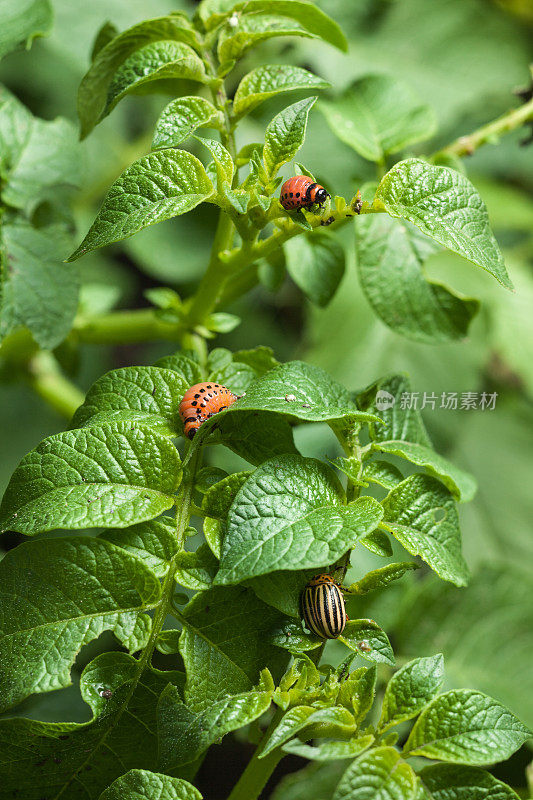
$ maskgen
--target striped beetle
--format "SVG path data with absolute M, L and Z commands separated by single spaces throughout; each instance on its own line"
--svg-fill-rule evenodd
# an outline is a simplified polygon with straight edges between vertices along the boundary
M 343 594 L 340 587 L 329 574 L 320 574 L 313 577 L 306 586 L 301 594 L 301 614 L 307 628 L 323 638 L 330 639 L 337 638 L 344 630 L 347 619 Z

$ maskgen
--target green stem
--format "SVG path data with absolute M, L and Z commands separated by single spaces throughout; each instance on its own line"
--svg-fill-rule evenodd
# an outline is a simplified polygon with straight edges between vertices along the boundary
M 217 305 L 228 274 L 220 255 L 231 248 L 235 232 L 235 227 L 229 215 L 221 209 L 212 248 L 210 259 L 207 269 L 190 303 L 187 318 L 188 327 L 192 328 L 202 323 Z M 232 130 L 227 106 L 228 100 L 223 81 L 219 88 L 211 88 L 214 105 L 224 114 L 225 125 L 221 131 L 222 142 L 234 160 L 236 155 L 235 137 Z M 213 76 L 216 76 L 216 66 L 211 51 L 206 49 L 203 53 L 204 58 Z
M 225 261 L 225 267 L 233 273 L 247 267 L 260 260 L 270 255 L 280 248 L 285 242 L 303 233 L 299 225 L 291 222 L 276 230 L 272 235 L 251 245 L 248 249 L 240 248 L 233 251 Z M 330 217 L 331 221 L 327 227 L 328 231 L 336 230 L 351 221 L 355 214 L 354 210 L 349 205 L 341 211 L 332 210 Z M 366 204 L 358 213 L 362 214 L 375 213 L 381 213 L 381 209 L 375 209 Z M 309 222 L 314 230 L 321 229 L 323 221 L 321 217 L 316 217 Z
M 27 364 L 27 379 L 32 388 L 46 403 L 64 417 L 70 420 L 76 410 L 84 402 L 84 394 L 68 379 L 63 375 L 57 362 L 53 355 L 46 351 L 39 351 Z
M 284 713 L 279 708 L 275 713 L 263 737 L 252 758 L 229 796 L 227 800 L 257 800 L 261 792 L 275 768 L 284 755 L 282 748 L 276 748 L 263 758 L 259 758 L 262 748 L 278 724 Z
M 187 317 L 188 326 L 192 327 L 203 322 L 212 310 L 217 306 L 225 283 L 229 274 L 225 264 L 220 259 L 220 253 L 224 252 L 231 247 L 234 231 L 233 224 L 230 217 L 221 210 L 213 244 L 210 260 L 206 271 L 191 301 Z
M 117 311 L 95 316 L 80 316 L 75 321 L 73 329 L 80 342 L 95 344 L 129 344 L 147 341 L 167 340 L 178 341 L 184 330 L 183 323 L 171 323 L 161 320 L 157 315 L 155 309 L 141 309 L 137 310 Z
M 347 456 L 356 458 L 359 464 L 359 468 L 356 477 L 357 482 L 361 479 L 363 468 L 363 449 L 360 444 L 359 437 L 356 431 L 348 435 L 344 435 L 342 431 L 337 431 L 337 437 Z M 349 550 L 335 563 L 336 579 L 341 585 L 344 580 L 350 564 L 351 550 Z M 360 485 L 348 477 L 346 491 L 347 503 L 353 502 L 359 498 L 361 490 Z
M 472 155 L 478 148 L 488 143 L 495 143 L 501 136 L 514 130 L 533 120 L 533 98 L 516 109 L 510 110 L 501 116 L 470 134 L 459 138 L 439 151 L 438 154 L 462 156 Z

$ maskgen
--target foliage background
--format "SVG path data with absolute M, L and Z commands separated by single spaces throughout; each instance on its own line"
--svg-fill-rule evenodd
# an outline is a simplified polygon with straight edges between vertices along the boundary
M 504 291 L 489 276 L 449 253 L 431 258 L 429 275 L 483 300 L 467 341 L 443 346 L 422 345 L 397 336 L 375 316 L 361 292 L 355 270 L 353 233 L 341 232 L 347 255 L 346 276 L 335 298 L 325 311 L 312 308 L 289 278 L 276 293 L 260 287 L 233 309 L 245 320 L 237 330 L 216 340 L 219 345 L 235 348 L 269 344 L 281 360 L 300 357 L 321 366 L 351 389 L 361 388 L 386 372 L 407 371 L 417 392 L 499 392 L 495 411 L 426 410 L 423 417 L 439 452 L 476 475 L 480 489 L 473 503 L 460 508 L 465 556 L 475 576 L 466 592 L 419 573 L 390 588 L 364 610 L 388 630 L 400 660 L 442 651 L 446 657 L 448 685 L 477 687 L 505 703 L 531 727 L 533 723 L 533 617 L 531 452 L 533 447 L 533 272 L 533 150 L 519 146 L 526 133 L 522 130 L 478 151 L 467 163 L 469 176 L 488 205 L 491 221 L 516 287 L 516 295 Z M 502 113 L 514 103 L 510 89 L 528 84 L 527 64 L 533 60 L 533 15 L 528 0 L 442 0 L 438 3 L 413 0 L 322 0 L 321 6 L 341 24 L 351 43 L 348 56 L 310 40 L 269 41 L 242 62 L 242 73 L 265 60 L 302 65 L 327 78 L 338 91 L 366 72 L 387 72 L 407 82 L 437 113 L 440 128 L 429 152 Z M 106 18 L 121 28 L 170 10 L 194 8 L 194 2 L 158 0 L 94 0 L 90 3 L 54 0 L 55 22 L 51 37 L 35 41 L 30 52 L 19 51 L 3 59 L 0 78 L 37 116 L 51 120 L 60 114 L 75 123 L 76 94 L 97 31 Z M 204 270 L 215 222 L 215 211 L 208 205 L 194 213 L 144 230 L 134 238 L 72 264 L 84 286 L 123 307 L 146 306 L 143 292 L 154 285 L 170 285 L 185 297 Z M 167 97 L 128 98 L 78 147 L 84 175 L 74 203 L 80 233 L 86 231 L 110 182 L 136 157 L 147 151 L 152 128 Z M 0 486 L 2 492 L 19 459 L 41 439 L 64 428 L 64 422 L 23 385 L 5 380 L 2 389 Z M 334 138 L 321 115 L 315 112 L 310 117 L 306 143 L 300 157 L 333 193 L 348 195 L 373 176 L 370 165 Z M 63 359 L 84 391 L 100 373 L 118 366 L 147 363 L 173 350 L 172 343 L 116 347 L 82 346 L 78 357 L 65 349 Z M 16 712 L 39 719 L 83 720 L 90 716 L 73 688 L 61 691 L 62 703 L 50 695 L 35 697 Z M 317 424 L 300 431 L 300 445 L 304 455 L 336 455 L 334 437 Z M 242 142 L 260 140 L 265 124 L 279 109 L 274 99 L 260 107 L 241 125 Z M 222 753 L 210 755 L 203 769 L 206 795 L 215 798 L 208 773 L 217 770 L 216 758 L 241 758 L 237 746 L 227 739 Z M 501 777 L 518 786 L 529 753 L 518 753 Z M 79 672 L 98 648 L 97 642 L 82 652 L 77 665 Z M 228 452 L 218 464 L 228 469 L 239 468 L 239 458 Z M 296 797 L 287 786 L 283 798 Z M 18 543 L 14 535 L 3 547 Z

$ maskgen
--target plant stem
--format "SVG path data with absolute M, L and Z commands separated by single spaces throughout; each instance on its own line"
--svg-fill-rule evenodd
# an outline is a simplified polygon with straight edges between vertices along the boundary
M 51 407 L 67 419 L 71 419 L 75 411 L 84 402 L 84 394 L 68 379 L 63 375 L 57 362 L 53 355 L 46 351 L 39 351 L 27 364 L 27 379 L 33 390 Z
M 211 255 L 207 269 L 192 299 L 187 316 L 188 327 L 192 327 L 204 321 L 209 314 L 217 305 L 225 282 L 229 274 L 227 267 L 220 259 L 220 253 L 229 249 L 232 245 L 234 230 L 230 217 L 221 210 L 213 243 Z
M 210 259 L 207 269 L 190 303 L 187 319 L 189 328 L 202 323 L 218 303 L 222 288 L 228 276 L 224 263 L 220 258 L 220 254 L 230 249 L 232 245 L 235 232 L 235 227 L 229 215 L 221 209 L 212 248 Z M 227 106 L 228 100 L 223 81 L 218 89 L 211 88 L 214 105 L 223 113 L 225 122 L 221 134 L 222 143 L 235 161 L 236 153 L 235 137 L 232 129 Z M 213 76 L 216 76 L 216 67 L 213 56 L 210 50 L 206 49 L 203 53 L 204 58 Z
M 284 754 L 281 748 L 276 748 L 263 758 L 258 758 L 263 748 L 283 715 L 282 709 L 277 709 L 263 737 L 252 758 L 228 797 L 228 800 L 256 800 L 267 782 L 272 773 Z
M 157 316 L 155 308 L 111 312 L 95 316 L 80 316 L 75 321 L 73 330 L 80 342 L 95 344 L 128 344 L 149 341 L 165 340 L 178 341 L 184 329 L 183 323 L 170 323 L 162 320 Z
M 488 143 L 495 143 L 502 135 L 510 132 L 520 127 L 529 121 L 533 121 L 533 98 L 516 109 L 511 109 L 495 120 L 481 127 L 472 133 L 459 138 L 442 149 L 437 154 L 463 156 L 472 155 L 478 148 Z

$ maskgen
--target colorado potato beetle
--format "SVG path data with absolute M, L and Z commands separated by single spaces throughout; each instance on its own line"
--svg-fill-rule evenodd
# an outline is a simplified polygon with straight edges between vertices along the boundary
M 301 598 L 301 614 L 307 628 L 323 638 L 330 639 L 337 638 L 344 630 L 347 619 L 343 594 L 339 586 L 329 574 L 320 574 L 312 578 L 303 590 Z
M 289 179 L 282 185 L 280 193 L 280 202 L 285 210 L 295 210 L 310 206 L 314 204 L 323 205 L 330 196 L 326 189 L 308 177 L 303 175 L 299 175 Z
M 179 413 L 184 425 L 184 431 L 189 440 L 193 438 L 201 424 L 217 413 L 233 404 L 239 398 L 223 386 L 217 383 L 205 382 L 191 386 L 182 399 L 179 409 Z

